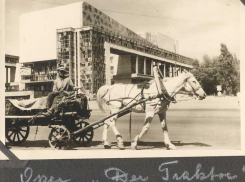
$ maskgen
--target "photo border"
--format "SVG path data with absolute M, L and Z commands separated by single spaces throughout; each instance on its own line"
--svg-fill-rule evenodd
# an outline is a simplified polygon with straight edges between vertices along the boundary
M 142 151 L 138 150 L 136 151 L 130 150 L 126 150 L 122 151 L 113 149 L 109 150 L 75 150 L 77 151 L 71 150 L 60 151 L 58 150 L 11 150 L 18 158 L 23 160 L 26 159 L 89 159 L 112 158 L 147 158 L 170 157 L 198 157 L 221 156 L 245 156 L 244 135 L 245 128 L 244 117 L 244 102 L 245 97 L 242 93 L 245 89 L 242 80 L 244 80 L 244 72 L 245 64 L 244 66 L 245 54 L 245 38 L 244 34 L 245 26 L 245 8 L 241 2 L 240 11 L 240 35 L 241 39 L 240 44 L 240 69 L 241 73 L 240 78 L 241 88 L 241 107 L 240 111 L 241 115 L 240 117 L 241 127 L 241 150 L 178 150 L 174 151 L 160 150 L 153 150 L 147 149 Z M 5 39 L 5 26 L 2 26 L 1 22 L 1 43 L 0 50 L 1 60 L 0 64 L 2 69 L 4 68 L 5 52 L 5 45 L 4 47 Z M 0 131 L 0 140 L 5 144 L 5 123 L 3 118 L 0 123 L 1 124 Z M 1 21 L 5 22 L 5 5 L 4 0 L 1 0 L 1 10 L 0 8 L 1 16 Z M 4 117 L 4 109 L 2 106 L 0 110 L 0 115 Z M 1 78 L 5 78 L 4 69 L 0 75 Z M 4 83 L 2 83 L 0 89 L 4 91 Z M 2 103 L 4 103 L 4 99 L 2 96 L 1 98 Z M 2 159 L 1 156 L 0 154 L 0 159 Z M 4 81 L 3 79 L 0 80 Z M 182 154 L 185 153 L 185 155 Z

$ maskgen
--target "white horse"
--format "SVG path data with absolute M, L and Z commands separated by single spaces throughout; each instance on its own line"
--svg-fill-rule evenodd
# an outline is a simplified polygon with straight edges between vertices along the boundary
M 160 79 L 162 82 L 166 90 L 165 98 L 159 98 L 149 101 L 142 105 L 138 105 L 132 108 L 132 112 L 143 113 L 145 112 L 146 114 L 144 125 L 139 135 L 135 137 L 131 144 L 131 149 L 137 149 L 137 142 L 141 139 L 143 135 L 147 133 L 154 115 L 158 114 L 160 121 L 164 137 L 164 142 L 167 149 L 176 149 L 175 145 L 172 144 L 169 138 L 166 120 L 166 112 L 168 108 L 172 98 L 183 88 L 186 92 L 191 92 L 201 100 L 207 96 L 196 79 L 191 72 L 184 71 L 177 77 L 168 78 L 164 79 Z M 118 112 L 122 108 L 126 105 L 135 102 L 139 100 L 143 97 L 146 98 L 150 96 L 158 94 L 158 88 L 154 79 L 149 82 L 149 88 L 142 89 L 138 88 L 136 84 L 125 84 L 105 85 L 101 87 L 98 91 L 97 96 L 98 105 L 101 110 L 105 112 L 103 107 L 106 103 L 109 107 L 111 114 Z M 111 127 L 116 137 L 119 149 L 124 149 L 123 141 L 122 137 L 116 127 L 116 120 L 119 115 L 116 115 L 105 122 L 103 134 L 103 142 L 105 148 L 110 148 L 110 144 L 107 140 L 107 132 L 109 127 Z

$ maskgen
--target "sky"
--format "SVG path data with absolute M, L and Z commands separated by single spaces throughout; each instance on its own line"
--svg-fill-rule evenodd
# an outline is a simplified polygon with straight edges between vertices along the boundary
M 222 43 L 226 44 L 230 52 L 240 58 L 240 12 L 242 4 L 239 0 L 154 0 L 85 0 L 90 4 L 103 12 L 135 32 L 143 32 L 145 31 L 158 32 L 173 38 L 179 42 L 179 54 L 202 61 L 203 55 L 208 54 L 211 58 L 220 55 L 220 44 Z M 23 13 L 31 12 L 54 7 L 77 2 L 81 0 L 7 0 L 5 3 L 5 54 L 19 55 L 19 16 Z

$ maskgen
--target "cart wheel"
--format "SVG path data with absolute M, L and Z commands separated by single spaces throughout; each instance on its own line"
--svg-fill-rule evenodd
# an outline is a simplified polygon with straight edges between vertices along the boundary
M 89 129 L 83 132 L 76 135 L 77 136 L 72 138 L 74 142 L 75 143 L 80 146 L 84 146 L 88 144 L 92 141 L 94 133 L 93 130 L 93 128 Z M 89 123 L 82 121 L 81 121 L 75 124 L 76 129 L 75 130 L 75 131 L 79 129 L 81 129 L 89 125 Z
M 62 126 L 56 126 L 54 127 L 53 127 L 50 133 L 48 138 L 49 140 L 49 144 L 51 147 L 51 148 L 64 150 L 65 149 L 69 148 L 70 144 L 70 132 L 66 127 Z
M 15 127 L 10 127 L 6 129 L 6 131 L 5 135 L 8 141 L 13 144 L 18 145 L 24 142 L 27 138 L 29 134 L 30 127 L 28 126 L 13 126 Z

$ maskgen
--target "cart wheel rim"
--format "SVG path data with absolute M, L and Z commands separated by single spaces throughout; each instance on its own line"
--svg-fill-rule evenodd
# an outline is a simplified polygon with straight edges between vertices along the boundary
M 6 131 L 5 136 L 10 143 L 17 145 L 22 143 L 27 139 L 29 135 L 30 127 L 28 126 L 16 126 L 14 127 L 10 127 L 6 129 Z
M 73 142 L 81 146 L 83 146 L 87 145 L 92 141 L 94 133 L 93 130 L 93 128 L 92 128 L 90 129 L 89 129 L 83 132 L 76 135 L 76 138 L 74 135 L 73 140 Z M 81 129 L 89 125 L 90 124 L 84 121 L 81 121 L 75 124 L 76 129 L 75 130 Z
M 67 149 L 69 148 L 70 144 L 70 132 L 66 127 L 62 126 L 56 126 L 54 127 L 53 127 L 49 135 L 49 144 L 51 148 L 56 149 L 62 150 Z

